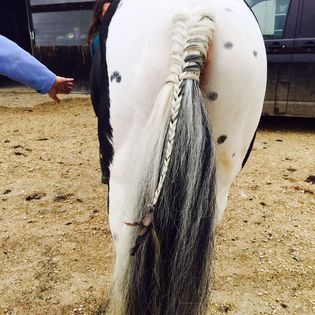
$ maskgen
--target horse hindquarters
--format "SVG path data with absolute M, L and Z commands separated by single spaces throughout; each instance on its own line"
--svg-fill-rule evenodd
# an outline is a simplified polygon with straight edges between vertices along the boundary
M 222 213 L 225 207 L 228 189 L 240 168 L 258 121 L 263 98 L 265 68 L 263 42 L 254 19 L 241 1 L 221 0 L 194 1 L 206 3 L 216 15 L 216 33 L 213 45 L 212 66 L 205 81 L 205 91 L 208 97 L 207 103 L 213 128 L 213 137 L 209 128 L 197 85 L 193 79 L 182 78 L 186 83 L 177 87 L 174 78 L 168 78 L 169 83 L 164 86 L 152 111 L 151 101 L 165 81 L 167 75 L 169 32 L 168 21 L 178 7 L 191 1 L 173 1 L 169 10 L 163 6 L 167 1 L 126 1 L 119 10 L 119 15 L 112 23 L 108 41 L 109 55 L 109 74 L 114 78 L 110 84 L 111 110 L 115 156 L 111 170 L 110 221 L 112 231 L 115 235 L 116 259 L 114 294 L 114 314 L 204 314 L 213 240 L 214 186 L 217 187 L 217 206 Z M 170 119 L 174 128 L 174 120 L 170 118 L 167 105 L 172 103 L 176 89 L 182 97 L 178 114 L 180 124 L 175 132 L 174 145 L 164 183 L 160 179 L 167 150 L 164 145 Z M 124 224 L 140 221 L 144 225 L 152 222 L 151 207 L 147 207 L 154 199 L 158 196 L 153 215 L 153 229 L 149 230 L 146 240 L 138 238 L 140 246 L 132 258 L 127 253 L 136 243 L 138 230 Z M 214 174 L 212 138 L 217 139 L 216 180 Z M 178 28 L 178 33 L 185 37 L 187 28 Z M 118 83 L 114 75 L 118 71 L 122 78 Z M 156 193 L 159 182 L 163 183 L 160 193 Z M 177 60 L 184 59 L 181 53 Z M 174 62 L 170 62 L 173 71 Z
M 138 181 L 134 193 L 137 197 L 127 206 L 137 210 L 132 221 L 138 221 L 142 228 L 139 236 L 133 228 L 128 227 L 129 231 L 125 235 L 125 242 L 131 246 L 136 245 L 134 249 L 134 257 L 129 258 L 124 271 L 117 271 L 123 262 L 119 260 L 120 252 L 126 247 L 117 247 L 115 296 L 115 314 L 203 314 L 206 310 L 213 243 L 213 234 L 215 211 L 215 161 L 212 134 L 199 85 L 200 72 L 206 57 L 208 45 L 213 36 L 214 24 L 209 14 L 201 12 L 195 14 L 179 15 L 174 21 L 174 29 L 172 39 L 170 74 L 158 96 L 146 127 L 137 140 L 139 152 L 144 152 L 143 156 L 137 156 L 138 168 L 133 169 L 133 175 Z

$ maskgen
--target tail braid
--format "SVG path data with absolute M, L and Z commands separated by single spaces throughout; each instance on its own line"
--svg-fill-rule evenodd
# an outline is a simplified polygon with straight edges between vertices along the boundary
M 209 42 L 213 36 L 214 28 L 213 18 L 206 15 L 197 14 L 192 17 L 180 15 L 175 17 L 174 22 L 174 29 L 172 38 L 173 46 L 171 49 L 171 62 L 172 60 L 171 73 L 166 81 L 173 84 L 173 98 L 171 106 L 171 116 L 168 129 L 164 160 L 157 188 L 154 194 L 152 205 L 154 207 L 160 195 L 168 168 L 172 152 L 178 119 L 178 114 L 181 107 L 182 94 L 182 90 L 184 86 L 184 80 L 191 79 L 199 82 L 200 74 L 205 60 L 207 56 Z

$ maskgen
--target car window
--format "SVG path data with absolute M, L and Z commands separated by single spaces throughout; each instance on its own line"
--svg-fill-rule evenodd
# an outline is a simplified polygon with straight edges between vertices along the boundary
M 301 38 L 305 37 L 303 38 L 315 37 L 315 1 L 313 0 L 304 0 L 302 15 L 301 22 L 301 26 L 299 34 L 297 34 L 297 37 Z
M 257 19 L 260 25 L 263 34 L 265 38 L 282 38 L 284 33 L 288 12 L 291 0 L 245 0 L 251 8 Z

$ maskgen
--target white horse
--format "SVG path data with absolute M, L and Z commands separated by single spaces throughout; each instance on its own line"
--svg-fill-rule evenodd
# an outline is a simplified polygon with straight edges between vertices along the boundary
M 245 3 L 239 0 L 122 0 L 117 7 L 119 1 L 113 0 L 106 46 L 106 57 L 110 105 L 110 119 L 113 132 L 112 144 L 115 152 L 111 169 L 109 211 L 110 226 L 115 244 L 116 254 L 112 307 L 114 314 L 125 315 L 205 314 L 210 281 L 215 226 L 221 217 L 226 206 L 229 188 L 248 157 L 262 109 L 266 83 L 266 57 L 263 39 L 257 21 Z

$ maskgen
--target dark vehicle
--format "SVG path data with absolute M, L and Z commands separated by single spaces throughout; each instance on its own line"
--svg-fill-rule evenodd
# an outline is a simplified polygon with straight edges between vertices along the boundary
M 263 114 L 268 115 L 294 116 L 307 117 L 315 117 L 315 0 L 246 0 L 258 20 L 265 40 L 268 62 L 268 80 L 264 106 Z

